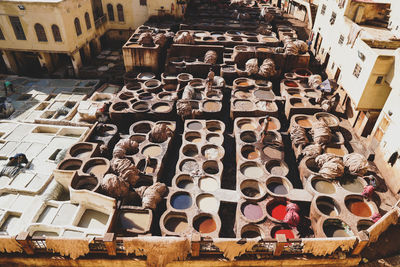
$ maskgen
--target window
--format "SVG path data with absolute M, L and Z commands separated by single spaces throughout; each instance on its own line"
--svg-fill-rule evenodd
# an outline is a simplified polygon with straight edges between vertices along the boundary
M 340 35 L 339 39 L 338 44 L 342 45 L 344 42 L 344 36 L 342 35 Z
M 88 31 L 91 27 L 91 24 L 90 17 L 87 11 L 85 14 L 85 20 L 87 29 Z
M 47 39 L 45 31 L 42 25 L 38 23 L 36 23 L 34 27 L 37 37 L 38 41 L 41 42 L 47 42 Z
M 326 6 L 327 5 L 323 4 L 321 10 L 321 14 L 324 15 L 326 10 Z
M 120 4 L 117 5 L 117 10 L 118 20 L 121 22 L 125 21 L 124 20 L 123 6 Z
M 17 40 L 26 40 L 26 36 L 25 36 L 23 28 L 20 21 L 19 17 L 15 16 L 9 16 L 9 19 L 13 28 L 15 35 Z
M 333 70 L 335 66 L 335 64 L 336 63 L 332 62 L 331 69 Z
M 109 19 L 109 21 L 114 21 L 114 15 L 113 8 L 112 4 L 108 4 L 107 6 L 107 10 Z
M 82 33 L 80 22 L 78 18 L 75 18 L 74 22 L 77 36 L 81 35 Z
M 336 18 L 336 13 L 334 12 L 332 12 L 331 19 L 330 18 L 330 23 L 332 26 L 335 22 Z
M 140 0 L 140 5 L 146 6 L 147 4 L 147 0 Z
M 59 28 L 58 26 L 53 24 L 52 27 L 52 31 L 55 43 L 56 42 L 62 42 L 62 40 Z
M 383 80 L 383 76 L 378 76 L 376 80 L 376 84 L 381 84 Z
M 388 118 L 386 114 L 385 113 L 374 135 L 375 139 L 380 142 L 388 127 L 390 123 L 390 119 Z
M 0 27 L 0 40 L 5 40 L 5 38 L 1 29 Z
M 360 65 L 358 64 L 356 64 L 353 72 L 353 75 L 358 78 L 362 69 Z

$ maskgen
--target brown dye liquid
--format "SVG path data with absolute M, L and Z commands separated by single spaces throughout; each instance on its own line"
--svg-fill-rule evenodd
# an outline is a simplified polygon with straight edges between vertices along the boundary
M 108 166 L 100 164 L 102 165 L 95 165 L 89 168 L 88 167 L 87 173 L 92 173 L 97 177 L 101 177 L 105 174 L 107 170 L 107 167 Z
M 210 233 L 216 230 L 216 225 L 215 221 L 211 218 L 206 218 L 206 219 L 201 221 L 199 225 L 199 232 L 202 233 Z
M 263 149 L 263 153 L 271 158 L 280 159 L 283 153 L 280 150 L 267 146 Z
M 247 196 L 250 197 L 259 197 L 260 195 L 260 193 L 258 189 L 251 187 L 247 187 L 243 189 L 242 188 L 242 193 Z
M 312 126 L 311 122 L 307 119 L 298 119 L 300 120 L 296 120 L 296 123 L 302 127 L 308 128 Z
M 84 149 L 80 149 L 76 151 L 75 150 L 74 157 L 80 158 L 84 158 L 89 157 L 89 156 L 91 152 L 92 151 L 89 151 Z
M 250 122 L 246 123 L 245 123 L 241 125 L 240 124 L 240 129 L 243 130 L 254 130 L 257 128 Z
M 259 98 L 260 99 L 272 99 L 274 98 L 274 94 L 270 91 L 262 90 L 258 90 L 254 92 L 255 97 Z
M 326 147 L 325 151 L 326 153 L 330 153 L 340 156 L 344 156 L 345 154 L 345 152 L 340 148 L 330 147 Z
M 174 217 L 167 220 L 166 225 L 165 224 L 166 229 L 172 232 L 180 233 L 186 231 L 188 228 L 188 223 L 186 219 L 184 218 Z
M 160 147 L 156 145 L 151 145 L 147 147 L 146 147 L 143 152 L 143 155 L 152 157 L 156 157 L 160 155 L 162 151 L 161 147 Z
M 351 201 L 349 204 L 349 208 L 352 213 L 358 216 L 365 217 L 369 217 L 372 215 L 371 210 L 368 205 L 368 204 L 362 201 Z
M 276 122 L 270 121 L 269 120 L 267 129 L 268 131 L 277 129 L 277 125 L 274 123 Z
M 235 107 L 240 110 L 249 110 L 253 109 L 253 105 L 252 102 L 248 101 L 238 101 L 236 102 L 235 103 Z
M 247 98 L 251 96 L 252 95 L 248 92 L 241 91 L 237 91 L 236 93 L 235 91 L 235 96 L 239 98 Z
M 206 102 L 204 105 L 204 109 L 207 111 L 211 112 L 215 112 L 219 111 L 220 107 L 220 105 L 218 103 L 214 102 Z
M 296 94 L 290 94 L 294 97 L 300 97 L 302 96 L 298 93 L 294 93 Z
M 294 107 L 304 107 L 303 103 L 301 102 L 296 102 L 292 104 Z

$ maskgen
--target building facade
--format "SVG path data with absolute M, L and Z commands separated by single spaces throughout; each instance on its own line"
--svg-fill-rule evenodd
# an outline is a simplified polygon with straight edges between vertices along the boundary
M 136 0 L 132 1 L 128 0 L 53 0 L 23 1 L 5 0 L 0 3 L 0 48 L 2 55 L 0 62 L 0 69 L 6 70 L 11 73 L 26 74 L 34 74 L 38 72 L 52 72 L 57 66 L 66 64 L 73 67 L 75 74 L 79 74 L 79 69 L 86 60 L 99 52 L 104 39 L 119 40 L 124 43 L 133 32 L 135 28 L 142 24 L 151 16 L 161 14 L 170 14 L 178 17 L 182 15 L 182 11 L 175 0 L 160 1 Z
M 400 12 L 399 5 L 392 5 L 386 1 L 340 0 L 336 1 L 320 0 L 313 31 L 311 50 L 325 68 L 329 78 L 333 78 L 338 81 L 341 98 L 340 102 L 355 130 L 360 136 L 368 136 L 371 132 L 380 113 L 392 89 L 388 79 L 393 70 L 394 62 L 394 55 L 396 48 L 400 47 L 400 40 L 393 38 L 395 33 L 389 29 L 389 19 Z

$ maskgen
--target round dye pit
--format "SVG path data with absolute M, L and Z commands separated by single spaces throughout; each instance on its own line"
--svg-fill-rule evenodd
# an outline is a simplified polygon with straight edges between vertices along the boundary
M 187 127 L 191 130 L 197 130 L 197 131 L 202 129 L 203 127 L 202 123 L 195 121 L 193 122 L 191 122 L 187 124 Z
M 282 183 L 276 182 L 270 182 L 272 183 L 268 183 L 267 188 L 272 192 L 275 194 L 280 195 L 286 195 L 288 192 L 287 188 Z
M 257 141 L 256 136 L 254 132 L 250 131 L 246 131 L 242 133 L 241 132 L 240 139 L 244 142 L 249 143 L 253 143 Z
M 67 160 L 63 160 L 61 164 L 59 165 L 58 169 L 61 170 L 74 171 L 80 169 L 82 164 L 82 161 L 77 159 L 65 159 Z
M 99 183 L 97 178 L 96 177 L 88 176 L 82 176 L 84 177 L 79 176 L 78 177 L 74 177 L 74 178 L 71 183 L 71 187 L 76 190 L 88 190 L 90 191 L 95 190 Z
M 188 142 L 197 143 L 201 142 L 201 134 L 197 132 L 188 132 L 187 134 L 186 132 L 185 138 Z
M 172 215 L 165 219 L 164 224 L 165 227 L 168 231 L 177 233 L 181 233 L 187 231 L 189 227 L 188 226 L 188 222 L 186 217 L 187 216 L 183 214 L 181 215 Z
M 235 108 L 242 111 L 246 111 L 253 110 L 254 108 L 254 106 L 252 102 L 247 100 L 238 100 L 234 102 L 234 104 Z
M 240 169 L 243 175 L 250 178 L 259 178 L 263 176 L 264 174 L 264 172 L 262 168 L 258 166 L 254 163 L 249 163 L 251 164 L 243 164 Z
M 332 198 L 328 197 L 318 197 L 316 201 L 316 205 L 319 211 L 324 214 L 330 216 L 337 216 L 340 214 L 340 210 L 339 206 Z
M 182 150 L 184 155 L 188 157 L 193 157 L 197 155 L 198 155 L 198 150 L 196 146 L 194 145 L 187 145 L 182 148 Z
M 211 101 L 206 101 L 205 103 L 204 101 L 203 107 L 206 112 L 217 112 L 221 110 L 221 104 L 219 102 Z
M 176 182 L 177 187 L 188 190 L 193 188 L 194 184 L 193 179 L 188 175 L 179 175 L 181 176 L 177 177 Z
M 267 162 L 265 166 L 267 171 L 271 174 L 274 175 L 281 176 L 285 176 L 289 173 L 289 169 L 285 163 L 277 160 L 271 160 Z M 281 151 L 279 151 L 279 155 L 281 155 Z M 269 150 L 268 150 L 268 152 L 273 152 Z M 275 153 L 278 155 L 278 152 Z
M 247 225 L 243 227 L 241 231 L 241 237 L 244 238 L 256 238 L 261 236 L 261 232 L 259 228 L 260 227 L 258 227 L 254 225 Z
M 223 139 L 219 134 L 211 133 L 213 134 L 208 134 L 206 137 L 207 142 L 217 145 L 221 145 L 223 141 Z
M 279 159 L 283 157 L 283 153 L 285 153 L 279 149 L 278 149 L 273 146 L 268 146 L 268 145 L 263 148 L 263 153 L 270 158 L 277 159 Z M 281 165 L 282 164 L 277 165 L 280 167 Z
M 138 102 L 137 102 L 133 104 L 132 105 L 132 109 L 136 110 L 137 111 L 146 111 L 150 108 L 149 107 L 147 102 L 140 101 Z
M 93 147 L 91 144 L 79 143 L 71 147 L 70 152 L 71 156 L 73 157 L 80 158 L 84 158 L 89 157 L 90 153 L 91 154 Z
M 146 140 L 146 136 L 144 135 L 132 135 L 130 138 L 130 140 L 135 141 L 138 143 L 141 143 Z
M 374 224 L 374 222 L 370 220 L 360 220 L 357 224 L 357 230 L 360 231 L 366 230 Z
M 315 179 L 311 182 L 313 189 L 320 193 L 327 194 L 332 194 L 336 192 L 335 185 L 334 187 L 333 183 L 323 180 L 319 179 Z
M 256 129 L 256 125 L 249 120 L 239 120 L 237 124 L 239 128 L 243 131 L 248 130 L 254 130 Z
M 217 228 L 216 222 L 215 221 L 211 216 L 203 215 L 204 216 L 199 216 L 199 217 L 195 219 L 193 224 L 195 229 L 199 232 L 204 234 L 214 232 Z
M 275 119 L 272 119 L 268 121 L 267 130 L 268 131 L 276 130 L 278 129 L 278 125 L 277 124 L 274 120 Z M 264 120 L 261 120 L 260 122 L 260 126 L 261 125 L 263 129 L 265 129 L 264 122 Z
M 344 181 L 340 183 L 343 188 L 351 192 L 358 193 L 362 193 L 364 186 L 360 180 L 356 178 L 356 179 L 351 180 L 347 181 Z
M 304 128 L 311 128 L 312 126 L 312 124 L 310 118 L 306 116 L 298 116 L 295 118 L 295 122 L 300 126 Z
M 338 126 L 339 122 L 338 118 L 335 116 L 329 113 L 323 112 L 319 112 L 314 115 L 317 120 L 325 122 L 329 127 L 333 127 Z
M 161 155 L 162 151 L 161 147 L 157 145 L 151 145 L 147 146 L 143 149 L 142 154 L 145 156 L 152 157 L 156 157 L 160 155 Z
M 259 99 L 266 99 L 270 100 L 274 99 L 275 96 L 274 95 L 272 91 L 268 90 L 257 90 L 255 91 L 254 92 L 254 96 Z
M 294 107 L 304 107 L 304 103 L 303 103 L 302 99 L 298 98 L 291 98 L 290 100 L 290 104 Z
M 311 172 L 318 173 L 320 169 L 315 161 L 315 159 L 314 158 L 310 158 L 306 160 L 305 163 L 306 166 Z
M 108 171 L 109 167 L 106 160 L 102 158 L 93 158 L 91 159 L 85 163 L 85 165 L 83 168 L 83 172 L 87 173 L 88 174 L 92 173 L 93 174 L 97 177 L 102 178 L 107 171 Z
M 259 151 L 253 146 L 249 145 L 245 145 L 241 150 L 242 156 L 245 158 L 250 160 L 257 159 L 260 155 Z
M 261 189 L 259 184 L 258 181 L 254 180 L 243 180 L 240 186 L 241 190 L 241 192 L 247 197 L 256 198 L 261 197 Z
M 239 90 L 235 92 L 234 95 L 234 96 L 238 98 L 245 99 L 251 97 L 251 93 L 246 91 Z
M 208 131 L 218 133 L 222 133 L 221 126 L 219 122 L 213 121 L 209 121 L 206 123 L 206 127 Z
M 184 192 L 178 192 L 180 193 L 175 193 L 171 198 L 171 205 L 173 208 L 181 210 L 190 208 L 192 205 L 192 198 L 188 193 Z
M 219 151 L 217 146 L 211 145 L 207 145 L 202 148 L 202 153 L 205 158 L 210 160 L 213 159 L 217 159 L 219 156 Z
M 348 225 L 341 221 L 342 220 L 334 219 L 329 219 L 324 222 L 323 226 L 323 230 L 327 237 L 348 237 L 353 236 L 353 234 Z
M 198 163 L 194 160 L 184 160 L 180 165 L 180 167 L 181 171 L 186 172 L 190 172 L 194 170 L 197 170 L 199 168 Z
M 205 173 L 213 175 L 218 173 L 219 171 L 218 163 L 215 161 L 206 161 L 203 165 L 203 169 L 205 172 Z
M 370 217 L 372 214 L 371 209 L 368 204 L 364 202 L 362 198 L 356 197 L 349 197 L 345 202 L 346 206 L 350 212 L 357 216 L 364 217 Z
M 199 188 L 204 191 L 215 191 L 219 187 L 218 183 L 214 178 L 208 177 L 204 177 L 199 180 Z
M 292 87 L 299 87 L 297 83 L 293 81 L 285 81 L 284 84 L 285 86 Z
M 196 199 L 196 203 L 199 209 L 206 212 L 218 212 L 219 206 L 219 202 L 213 195 L 209 194 L 200 194 Z
M 153 105 L 152 109 L 156 112 L 165 113 L 163 112 L 168 112 L 170 110 L 170 106 L 166 103 L 158 103 L 154 105 Z
M 123 111 L 123 110 L 128 108 L 129 107 L 127 103 L 123 102 L 117 102 L 113 104 L 110 109 L 112 110 L 119 111 Z
M 261 207 L 256 203 L 249 203 L 247 202 L 242 204 L 241 209 L 242 214 L 248 219 L 255 221 L 255 220 L 259 220 L 263 218 L 263 212 Z
M 287 212 L 286 211 L 286 203 L 281 202 L 277 202 L 273 201 L 273 202 L 268 203 L 267 207 L 267 211 L 274 219 L 282 221 L 284 218 Z
M 149 131 L 153 128 L 152 127 L 149 123 L 140 123 L 133 126 L 132 131 L 136 133 L 146 133 L 151 132 Z

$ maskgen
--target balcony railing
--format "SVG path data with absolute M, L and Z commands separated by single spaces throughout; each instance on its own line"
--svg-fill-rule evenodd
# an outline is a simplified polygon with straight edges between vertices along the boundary
M 101 27 L 107 20 L 107 19 L 106 15 L 104 15 L 100 17 L 95 21 L 95 28 L 97 29 Z

